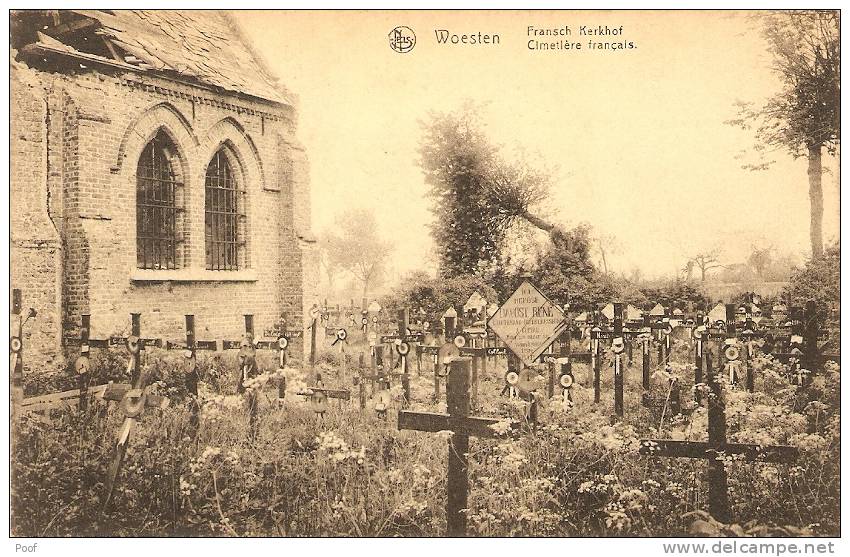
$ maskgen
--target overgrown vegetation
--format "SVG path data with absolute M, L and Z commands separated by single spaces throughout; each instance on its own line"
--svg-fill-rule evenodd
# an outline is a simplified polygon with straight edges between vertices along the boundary
M 332 405 L 324 419 L 317 417 L 295 392 L 304 386 L 302 374 L 290 369 L 286 405 L 278 408 L 274 382 L 261 382 L 259 433 L 250 439 L 244 399 L 235 393 L 231 362 L 209 362 L 201 391 L 202 427 L 196 440 L 189 437 L 187 402 L 180 390 L 157 383 L 175 401 L 169 409 L 148 412 L 133 434 L 114 503 L 101 513 L 104 482 L 122 415 L 116 408 L 95 403 L 86 414 L 57 410 L 50 421 L 31 413 L 16 427 L 16 442 L 12 455 L 12 531 L 14 535 L 211 536 L 439 536 L 445 531 L 445 481 L 447 450 L 445 435 L 396 430 L 394 416 L 381 420 L 370 406 L 361 413 L 356 404 Z M 660 412 L 640 405 L 640 375 L 637 363 L 627 371 L 626 420 L 611 425 L 611 374 L 604 374 L 602 404 L 594 405 L 588 366 L 576 365 L 575 407 L 565 413 L 556 398 L 544 403 L 539 430 L 516 439 L 472 440 L 469 533 L 478 535 L 645 536 L 699 534 L 704 527 L 707 489 L 704 462 L 648 458 L 637 453 L 638 439 L 650 436 L 705 439 L 706 412 L 690 403 L 682 416 L 660 420 Z M 767 357 L 758 359 L 756 394 L 733 391 L 726 397 L 730 440 L 763 443 L 789 443 L 801 447 L 802 459 L 792 465 L 736 463 L 729 465 L 733 510 L 739 529 L 762 535 L 838 535 L 839 373 L 833 365 L 818 377 L 807 396 L 787 382 L 785 368 Z M 502 372 L 491 368 L 481 386 L 483 415 L 521 412 L 520 404 L 501 399 Z M 691 375 L 686 341 L 675 341 L 673 373 L 682 377 L 684 400 L 690 400 Z M 437 410 L 428 401 L 433 388 L 428 372 L 413 380 L 414 409 Z M 328 366 L 322 371 L 330 385 L 350 386 L 352 381 Z M 653 378 L 653 397 L 666 397 L 667 379 L 660 371 Z M 399 386 L 392 389 L 398 406 Z

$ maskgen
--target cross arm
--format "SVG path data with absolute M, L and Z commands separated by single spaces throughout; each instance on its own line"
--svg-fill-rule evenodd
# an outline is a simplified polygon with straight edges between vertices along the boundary
M 350 392 L 346 390 L 340 390 L 312 387 L 304 391 L 300 391 L 295 394 L 302 396 L 310 396 L 314 393 L 319 392 L 323 393 L 328 398 L 335 399 L 350 400 Z
M 576 363 L 591 363 L 591 356 L 592 356 L 591 352 L 572 352 L 569 356 L 571 362 Z
M 203 340 L 197 340 L 193 348 L 197 351 L 218 351 L 217 341 Z M 167 341 L 165 346 L 167 350 L 184 350 L 189 348 L 185 343 L 177 342 Z
M 406 429 L 429 432 L 450 431 L 460 434 L 484 438 L 496 438 L 500 436 L 491 426 L 502 421 L 494 418 L 468 417 L 459 417 L 439 413 L 413 412 L 401 410 L 398 414 L 398 430 Z M 513 432 L 518 430 L 518 424 L 512 422 L 509 431 Z
M 125 384 L 115 384 L 109 383 L 100 395 L 102 399 L 112 401 L 121 401 L 132 386 Z M 166 408 L 169 404 L 169 399 L 160 395 L 150 394 L 146 394 L 145 401 L 145 406 L 153 408 Z
M 781 445 L 769 446 L 755 444 L 733 443 L 728 443 L 718 446 L 711 446 L 708 442 L 698 441 L 663 440 L 649 440 L 645 439 L 640 442 L 639 453 L 654 456 L 711 459 L 721 452 L 728 456 L 738 456 L 748 461 L 771 462 L 794 462 L 799 454 L 797 447 Z

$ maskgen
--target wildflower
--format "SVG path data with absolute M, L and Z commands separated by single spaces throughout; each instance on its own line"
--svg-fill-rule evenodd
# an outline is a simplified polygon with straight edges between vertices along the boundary
M 498 446 L 498 459 L 503 465 L 511 469 L 515 469 L 524 464 L 528 463 L 528 459 L 520 447 L 515 443 L 507 443 L 502 445 Z
M 333 432 L 322 432 L 316 438 L 318 446 L 318 450 L 329 457 L 331 461 L 336 464 L 349 460 L 353 461 L 360 466 L 366 464 L 366 450 L 364 445 L 358 450 L 354 450 L 341 438 Z
M 605 514 L 607 515 L 605 520 L 607 528 L 613 528 L 619 531 L 627 529 L 631 527 L 631 520 L 620 503 L 616 502 L 612 502 L 607 505 L 604 510 Z
M 660 488 L 660 484 L 656 481 L 651 479 L 647 480 L 645 480 L 641 482 L 642 486 L 652 488 Z
M 761 466 L 759 470 L 759 474 L 762 479 L 772 484 L 777 484 L 779 481 L 779 471 L 776 466 L 767 465 L 765 466 Z
M 181 495 L 187 496 L 191 495 L 192 490 L 196 488 L 195 484 L 191 483 L 181 476 L 180 481 L 179 487 Z
M 634 511 L 638 511 L 647 503 L 648 499 L 647 495 L 642 491 L 638 489 L 629 489 L 622 492 L 619 497 L 619 501 L 624 505 L 627 510 Z
M 221 449 L 218 447 L 207 446 L 202 454 L 199 459 L 199 463 L 200 462 L 210 461 L 221 454 Z
M 595 485 L 593 481 L 588 480 L 581 483 L 577 491 L 580 493 L 587 493 L 591 491 Z
M 820 451 L 826 449 L 827 442 L 825 438 L 818 434 L 813 434 L 801 433 L 792 436 L 789 441 L 791 445 L 796 446 L 801 450 L 805 451 L 814 452 Z
M 489 426 L 496 434 L 501 436 L 506 434 L 511 428 L 511 420 L 507 419 L 503 419 Z

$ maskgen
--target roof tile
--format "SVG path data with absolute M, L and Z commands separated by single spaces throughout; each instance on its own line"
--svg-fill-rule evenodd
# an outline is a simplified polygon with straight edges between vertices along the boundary
M 287 93 L 245 43 L 234 22 L 223 12 L 194 10 L 176 11 L 116 10 L 111 14 L 97 10 L 74 10 L 79 14 L 97 20 L 101 26 L 97 33 L 104 35 L 129 54 L 139 59 L 138 65 L 145 64 L 165 73 L 172 72 L 196 79 L 202 83 L 284 104 L 291 104 Z

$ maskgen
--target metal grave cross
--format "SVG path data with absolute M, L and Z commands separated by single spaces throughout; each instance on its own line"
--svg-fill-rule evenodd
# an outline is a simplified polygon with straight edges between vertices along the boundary
M 460 356 L 450 357 L 448 362 L 449 368 L 447 388 L 447 414 L 435 413 L 414 412 L 402 410 L 398 412 L 398 430 L 406 429 L 429 432 L 449 431 L 454 432 L 448 443 L 448 465 L 446 490 L 447 498 L 446 509 L 448 537 L 462 537 L 466 535 L 466 513 L 469 491 L 468 463 L 469 437 L 495 438 L 500 435 L 492 426 L 502 421 L 498 419 L 469 416 L 470 406 L 469 388 L 470 384 L 471 358 Z M 516 424 L 511 422 L 510 430 L 516 429 Z
M 788 463 L 797 459 L 798 448 L 784 445 L 769 446 L 743 443 L 727 443 L 726 436 L 725 402 L 721 385 L 712 369 L 711 352 L 704 350 L 705 369 L 710 389 L 707 399 L 708 413 L 708 441 L 692 441 L 647 439 L 641 440 L 639 453 L 657 457 L 696 458 L 708 460 L 709 512 L 716 520 L 727 524 L 732 520 L 728 492 L 728 478 L 724 463 L 727 456 L 736 455 L 747 461 Z

